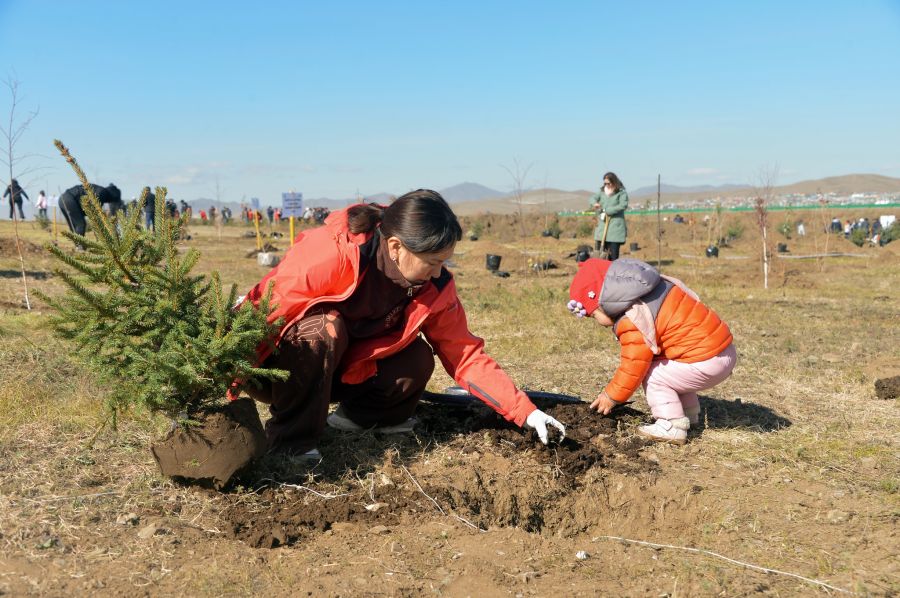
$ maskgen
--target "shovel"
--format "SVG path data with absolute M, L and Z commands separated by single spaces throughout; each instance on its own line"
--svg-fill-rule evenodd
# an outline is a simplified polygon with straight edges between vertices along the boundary
M 451 386 L 440 392 L 425 391 L 420 399 L 435 404 L 455 407 L 461 407 L 481 402 L 478 398 L 459 386 Z M 578 396 L 534 390 L 522 390 L 538 408 L 543 409 L 556 405 L 565 404 L 588 404 Z M 630 400 L 616 406 L 616 409 L 623 406 L 629 405 L 635 401 Z
M 608 260 L 610 253 L 608 248 L 606 248 L 606 239 L 608 230 L 609 222 L 609 217 L 607 214 L 604 220 L 604 228 L 598 257 L 604 260 Z
M 452 386 L 439 393 L 426 390 L 422 395 L 421 400 L 437 404 L 452 406 L 463 406 L 482 402 L 460 386 Z M 540 408 L 561 404 L 579 404 L 583 402 L 580 397 L 565 394 L 528 390 L 522 391 Z

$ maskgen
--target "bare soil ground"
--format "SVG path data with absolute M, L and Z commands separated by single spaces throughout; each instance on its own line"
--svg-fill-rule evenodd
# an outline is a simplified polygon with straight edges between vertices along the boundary
M 807 238 L 786 240 L 793 256 L 838 251 L 860 257 L 773 260 L 769 290 L 762 289 L 758 234 L 749 215 L 727 215 L 726 227 L 744 223 L 745 232 L 715 259 L 703 258 L 707 229 L 665 223 L 662 270 L 685 281 L 730 324 L 741 360 L 732 378 L 702 396 L 702 423 L 683 448 L 645 443 L 633 431 L 650 416 L 642 396 L 607 419 L 590 414 L 583 405 L 547 407 L 568 429 L 568 439 L 545 447 L 486 408 L 421 404 L 416 433 L 404 436 L 328 432 L 320 445 L 324 460 L 307 466 L 266 457 L 223 492 L 177 484 L 159 474 L 148 446 L 169 424 L 145 413 L 133 413 L 98 433 L 106 390 L 89 377 L 44 324 L 48 313 L 39 301 L 26 313 L 11 224 L 0 222 L 0 552 L 0 595 L 354 595 L 545 596 L 806 595 L 851 593 L 884 597 L 900 593 L 900 477 L 898 401 L 876 399 L 875 381 L 900 375 L 900 247 L 861 248 L 814 231 L 817 215 L 805 214 Z M 522 239 L 498 218 L 477 242 L 460 242 L 453 268 L 472 330 L 487 340 L 487 348 L 521 386 L 594 398 L 617 366 L 617 345 L 608 330 L 571 318 L 563 306 L 575 262 L 565 257 L 587 238 L 539 238 L 544 218 L 527 221 L 533 235 Z M 193 227 L 191 244 L 202 251 L 201 270 L 216 270 L 245 289 L 264 273 L 248 253 L 256 247 L 242 227 Z M 41 247 L 50 233 L 24 224 L 28 285 L 52 294 L 61 288 Z M 630 237 L 643 248 L 631 255 L 650 261 L 657 257 L 654 219 L 629 219 Z M 509 279 L 493 277 L 483 269 L 486 253 L 502 254 Z M 526 264 L 552 258 L 560 267 L 534 274 Z M 453 382 L 441 372 L 429 387 L 438 391 Z M 578 222 L 566 221 L 563 229 L 575 233 Z M 875 213 L 835 214 L 843 219 Z

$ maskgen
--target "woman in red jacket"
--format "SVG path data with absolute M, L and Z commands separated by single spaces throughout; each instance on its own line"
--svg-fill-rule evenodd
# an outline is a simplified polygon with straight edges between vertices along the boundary
M 483 340 L 470 333 L 451 273 L 444 267 L 463 231 L 449 206 L 437 192 L 421 189 L 402 196 L 387 207 L 363 203 L 331 214 L 323 226 L 300 233 L 282 262 L 253 287 L 246 299 L 256 304 L 271 287 L 271 322 L 284 318 L 276 343 L 261 344 L 259 351 L 265 366 L 289 370 L 289 380 L 264 382 L 262 388 L 249 391 L 254 398 L 270 405 L 271 416 L 265 426 L 272 450 L 314 460 L 320 457 L 316 446 L 326 424 L 342 430 L 376 429 L 387 433 L 412 430 L 411 417 L 433 371 L 435 353 L 455 381 L 511 422 L 532 427 L 546 444 L 548 424 L 564 432 L 564 425 L 540 411 L 483 350 Z M 330 402 L 341 403 L 336 411 L 328 416 Z

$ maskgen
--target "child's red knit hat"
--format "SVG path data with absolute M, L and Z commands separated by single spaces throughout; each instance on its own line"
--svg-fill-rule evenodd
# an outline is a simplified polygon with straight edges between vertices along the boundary
M 590 316 L 599 306 L 601 292 L 606 274 L 612 262 L 596 258 L 591 258 L 578 264 L 579 268 L 571 283 L 569 292 L 570 300 L 568 307 L 578 317 Z

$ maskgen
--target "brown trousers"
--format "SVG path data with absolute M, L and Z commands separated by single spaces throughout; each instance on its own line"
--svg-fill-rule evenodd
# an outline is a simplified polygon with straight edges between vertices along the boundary
M 343 317 L 335 311 L 311 313 L 289 328 L 283 336 L 277 353 L 265 361 L 264 366 L 288 370 L 291 376 L 285 381 L 263 381 L 261 389 L 250 387 L 249 393 L 253 398 L 269 405 L 271 417 L 265 425 L 271 451 L 298 454 L 315 448 L 325 426 L 330 402 L 340 402 L 347 417 L 364 427 L 400 424 L 411 416 L 434 370 L 434 357 L 430 346 L 419 337 L 402 351 L 377 362 L 377 374 L 361 384 L 351 386 L 340 381 L 340 363 L 351 341 Z

